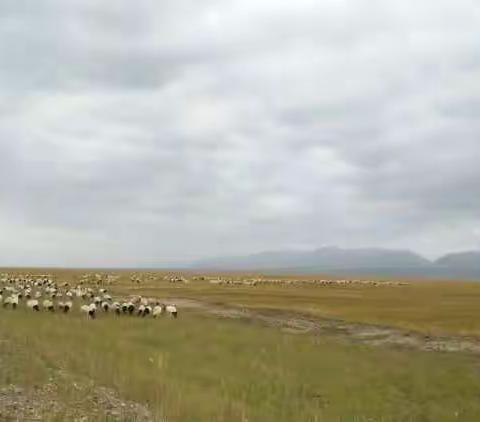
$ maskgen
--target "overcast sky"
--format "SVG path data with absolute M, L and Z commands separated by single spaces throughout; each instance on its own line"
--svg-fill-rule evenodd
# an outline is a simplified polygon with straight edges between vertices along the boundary
M 444 252 L 480 248 L 480 1 L 474 0 L 85 0 L 0 0 L 0 265 L 88 265 L 117 266 L 150 265 L 202 257 L 294 248 L 305 249 L 328 245 L 348 247 L 377 246 L 412 249 L 433 258 Z

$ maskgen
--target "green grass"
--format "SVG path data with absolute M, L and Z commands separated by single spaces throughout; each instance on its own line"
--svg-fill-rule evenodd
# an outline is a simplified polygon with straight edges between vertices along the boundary
M 336 286 L 261 286 L 251 287 L 213 286 L 205 282 L 193 282 L 187 285 L 173 285 L 163 282 L 134 285 L 124 281 L 116 288 L 125 293 L 129 292 L 163 297 L 181 297 L 199 299 L 215 303 L 261 309 L 274 309 L 299 312 L 321 317 L 337 318 L 349 321 L 386 325 L 437 335 L 447 334 L 480 336 L 480 283 L 452 282 L 431 282 L 413 281 L 409 286 Z
M 130 271 L 115 271 L 123 277 L 113 287 L 115 291 L 124 294 L 143 294 L 160 297 L 181 297 L 199 299 L 222 304 L 254 308 L 262 308 L 295 311 L 321 317 L 339 318 L 349 321 L 370 323 L 393 326 L 426 333 L 440 335 L 447 334 L 480 336 L 480 282 L 406 280 L 411 283 L 407 286 L 383 286 L 377 287 L 352 285 L 340 287 L 330 286 L 277 286 L 273 285 L 249 287 L 245 286 L 216 286 L 204 281 L 193 281 L 188 284 L 171 284 L 164 281 L 148 282 L 137 285 L 129 281 Z M 16 269 L 20 273 L 30 272 L 39 273 L 51 272 L 58 276 L 58 280 L 78 280 L 80 275 L 87 271 L 77 270 L 54 270 Z M 316 278 L 332 278 L 326 275 L 302 277 L 306 280 Z M 241 278 L 241 273 L 231 273 L 226 276 Z M 14 270 L 5 269 L 0 272 L 10 272 Z M 289 278 L 275 275 L 273 278 Z M 158 272 L 160 276 L 166 273 Z
M 90 321 L 77 314 L 67 315 L 35 314 L 21 308 L 16 311 L 0 309 L 0 340 L 7 340 L 0 349 L 0 358 L 8 362 L 8 369 L 0 374 L 0 384 L 14 381 L 29 386 L 44 383 L 49 371 L 60 369 L 76 376 L 87 377 L 100 385 L 115 388 L 123 398 L 148 404 L 158 417 L 166 416 L 168 421 L 250 421 L 457 421 L 477 421 L 480 417 L 480 373 L 475 359 L 457 354 L 447 355 L 344 344 L 328 338 L 283 333 L 275 329 L 233 320 L 220 320 L 184 311 L 178 320 L 166 318 L 157 320 L 109 316 Z

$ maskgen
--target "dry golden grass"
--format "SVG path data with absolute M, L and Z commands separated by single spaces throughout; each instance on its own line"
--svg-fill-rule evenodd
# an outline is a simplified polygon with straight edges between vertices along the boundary
M 117 289 L 124 293 L 135 293 L 156 296 L 193 298 L 221 304 L 253 308 L 286 310 L 309 314 L 320 317 L 338 318 L 353 322 L 360 322 L 387 325 L 433 334 L 480 335 L 480 283 L 455 281 L 418 281 L 412 280 L 406 286 L 366 286 L 356 285 L 338 286 L 272 285 L 251 287 L 247 286 L 216 286 L 204 281 L 197 281 L 186 284 L 172 284 L 164 282 L 153 282 L 134 285 L 122 279 Z
M 13 382 L 29 386 L 42 384 L 50 372 L 58 370 L 93 380 L 96 384 L 112 388 L 126 399 L 148 405 L 160 421 L 262 421 L 476 421 L 480 419 L 480 373 L 476 359 L 459 353 L 441 354 L 346 343 L 325 337 L 288 334 L 273 328 L 231 320 L 221 320 L 194 312 L 181 310 L 179 320 L 165 318 L 158 320 L 129 317 L 102 316 L 93 322 L 76 312 L 69 315 L 36 314 L 21 308 L 15 311 L 0 309 L 0 340 L 6 340 L 17 352 L 7 353 L 0 346 L 0 360 L 6 362 L 8 370 L 0 371 L 0 385 Z M 162 298 L 185 297 L 234 306 L 286 310 L 359 322 L 377 323 L 433 333 L 467 334 L 478 335 L 480 330 L 480 285 L 460 282 L 413 282 L 407 286 L 370 287 L 353 285 L 340 287 L 310 286 L 216 286 L 204 281 L 193 281 L 187 284 L 172 284 L 162 280 L 137 284 L 129 281 L 128 272 L 122 272 L 122 278 L 110 288 L 115 295 L 140 294 Z M 84 271 L 66 271 L 57 272 L 58 280 L 75 282 Z M 67 388 L 64 400 L 71 400 Z
M 178 320 L 165 318 L 157 320 L 128 317 L 102 316 L 92 322 L 77 313 L 66 315 L 31 312 L 21 308 L 16 310 L 0 310 L 0 333 L 15 348 L 7 357 L 0 346 L 0 353 L 9 370 L 0 372 L 0 384 L 13 383 L 30 387 L 47 382 L 50 372 L 60 370 L 75 377 L 86 377 L 98 385 L 113 388 L 124 399 L 148 405 L 158 420 L 214 422 L 325 421 L 457 421 L 476 421 L 480 416 L 480 373 L 475 358 L 454 354 L 447 355 L 340 343 L 328 338 L 283 333 L 275 329 L 229 320 L 221 320 L 185 311 Z M 73 394 L 69 385 L 63 385 L 60 392 L 68 404 Z

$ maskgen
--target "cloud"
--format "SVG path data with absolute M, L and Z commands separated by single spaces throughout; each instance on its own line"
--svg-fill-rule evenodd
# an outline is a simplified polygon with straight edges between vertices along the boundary
M 480 63 L 477 35 L 480 24 L 480 8 L 474 0 L 413 2 L 379 1 L 227 1 L 69 1 L 50 0 L 45 2 L 5 1 L 0 4 L 0 77 L 0 219 L 2 260 L 6 266 L 39 264 L 128 266 L 163 263 L 206 256 L 323 245 L 408 247 L 431 256 L 451 250 L 478 248 L 479 207 Z

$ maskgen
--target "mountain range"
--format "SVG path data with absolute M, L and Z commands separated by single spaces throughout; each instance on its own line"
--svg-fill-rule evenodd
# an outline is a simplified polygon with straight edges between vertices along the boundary
M 347 249 L 336 247 L 323 247 L 312 251 L 283 251 L 265 252 L 242 256 L 219 257 L 201 260 L 192 263 L 188 266 L 193 269 L 214 270 L 282 272 L 291 273 L 323 273 L 335 275 L 354 275 L 383 277 L 392 276 L 442 278 L 480 279 L 480 251 L 471 251 L 447 254 L 433 261 L 409 250 L 397 250 L 377 248 L 367 248 Z

